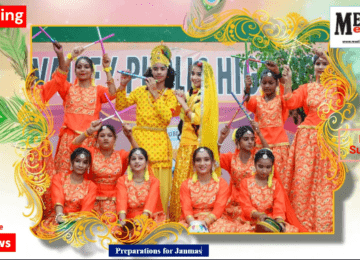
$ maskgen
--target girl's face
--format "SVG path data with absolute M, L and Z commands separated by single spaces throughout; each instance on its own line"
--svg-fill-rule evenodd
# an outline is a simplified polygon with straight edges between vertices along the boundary
M 275 77 L 265 75 L 262 79 L 261 82 L 261 87 L 263 91 L 266 96 L 270 96 L 274 94 L 276 90 L 277 85 L 277 81 L 273 78 Z
M 131 157 L 130 160 L 129 165 L 130 163 L 130 167 L 133 173 L 139 173 L 144 172 L 147 165 L 147 163 L 146 159 L 144 155 L 140 153 L 134 152 Z
M 195 88 L 200 88 L 201 86 L 201 79 L 202 71 L 201 67 L 194 65 L 192 68 L 191 77 L 191 81 L 193 84 Z
M 105 150 L 112 149 L 114 146 L 116 140 L 115 136 L 111 130 L 110 129 L 106 127 L 105 129 L 101 130 L 101 131 L 98 136 L 97 141 L 99 145 L 100 148 Z
M 314 66 L 315 74 L 316 77 L 318 77 L 323 73 L 325 69 L 329 64 L 328 60 L 321 57 L 317 59 Z
M 194 168 L 198 175 L 202 175 L 211 174 L 213 165 L 214 163 L 212 159 L 206 150 L 198 152 L 197 152 L 194 163 Z
M 241 137 L 239 142 L 237 142 L 237 149 L 241 150 L 242 149 L 247 151 L 251 151 L 255 146 L 255 138 L 254 134 L 249 131 L 248 131 Z
M 256 173 L 259 179 L 263 180 L 267 180 L 270 173 L 271 173 L 273 164 L 270 158 L 264 159 L 262 158 L 258 160 L 255 165 L 256 171 Z
M 158 83 L 164 82 L 166 80 L 167 76 L 168 69 L 165 65 L 160 63 L 155 63 L 151 68 L 152 74 L 155 80 L 157 80 Z
M 77 155 L 75 159 L 71 162 L 74 174 L 75 173 L 81 175 L 85 174 L 88 169 L 90 165 L 89 159 L 86 155 L 82 153 L 82 154 Z
M 75 73 L 76 77 L 80 80 L 86 80 L 91 79 L 92 74 L 93 70 L 92 66 L 84 59 L 80 59 L 77 64 L 75 68 Z

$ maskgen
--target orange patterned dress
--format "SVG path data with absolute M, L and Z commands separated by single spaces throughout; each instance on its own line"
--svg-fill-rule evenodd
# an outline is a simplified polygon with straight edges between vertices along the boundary
M 107 88 L 99 85 L 87 88 L 83 88 L 78 85 L 77 80 L 75 80 L 74 85 L 66 81 L 67 73 L 62 72 L 58 69 L 52 74 L 52 79 L 41 86 L 41 97 L 44 102 L 48 102 L 57 91 L 63 100 L 64 112 L 64 120 L 62 128 L 60 130 L 59 139 L 55 156 L 55 165 L 57 172 L 67 172 L 70 168 L 70 150 L 69 148 L 73 140 L 80 134 L 85 131 L 92 121 L 99 119 L 99 114 L 101 110 L 101 104 L 108 102 L 104 94 L 106 93 L 110 99 L 114 99 L 117 96 L 111 96 Z M 96 140 L 92 137 L 84 141 L 84 145 L 92 146 Z
M 275 157 L 275 166 L 278 173 L 283 176 L 284 167 L 286 165 L 289 153 L 289 142 L 284 126 L 289 114 L 289 110 L 286 106 L 283 96 L 284 90 L 284 86 L 280 84 L 280 95 L 276 95 L 276 97 L 270 101 L 266 102 L 264 97 L 260 96 L 252 96 L 249 101 L 245 103 L 247 109 L 255 114 L 255 121 L 259 123 L 259 127 L 264 137 L 268 143 Z M 260 138 L 256 135 L 256 144 L 257 150 L 261 150 L 262 146 Z
M 208 228 L 210 233 L 235 232 L 237 225 L 232 221 L 221 218 L 222 215 L 226 206 L 226 203 L 229 197 L 229 188 L 227 183 L 223 178 L 219 178 L 219 183 L 212 179 L 208 184 L 201 185 L 199 181 L 193 182 L 192 178 L 183 181 L 180 190 L 180 200 L 183 214 L 180 219 L 180 223 L 187 227 L 186 217 L 192 216 L 196 220 L 204 220 L 209 214 L 216 220 Z
M 334 184 L 326 178 L 330 176 L 330 161 L 326 158 L 321 160 L 321 148 L 317 142 L 317 131 L 316 127 L 322 120 L 318 117 L 319 109 L 326 113 L 326 106 L 322 107 L 321 104 L 332 102 L 333 105 L 341 97 L 337 94 L 331 95 L 337 91 L 337 88 L 330 89 L 326 97 L 325 93 L 326 89 L 323 86 L 316 83 L 310 83 L 301 86 L 292 93 L 287 94 L 284 98 L 289 109 L 294 109 L 302 107 L 307 115 L 303 123 L 299 126 L 294 138 L 294 142 L 290 149 L 289 159 L 284 172 L 284 179 L 283 184 L 286 191 L 289 195 L 289 198 L 294 209 L 297 217 L 303 226 L 310 232 L 333 232 L 333 194 Z
M 222 217 L 225 218 L 229 218 L 237 222 L 242 222 L 241 215 L 242 213 L 239 200 L 240 188 L 240 184 L 242 180 L 251 176 L 255 172 L 254 161 L 254 153 L 255 149 L 253 149 L 251 155 L 246 164 L 241 161 L 239 157 L 239 150 L 237 150 L 233 153 L 220 154 L 220 162 L 221 168 L 225 169 L 230 175 L 230 197 Z
M 266 213 L 270 217 L 274 219 L 280 218 L 286 221 L 286 211 L 285 194 L 283 189 L 281 185 L 277 179 L 273 178 L 272 185 L 270 189 L 267 185 L 263 187 L 257 184 L 254 176 L 241 180 L 240 189 L 240 196 L 239 198 L 242 209 L 242 217 L 244 221 L 248 221 L 251 225 L 251 227 L 248 231 L 253 233 L 255 228 L 256 222 L 251 217 L 252 212 L 257 211 Z M 285 222 L 285 233 L 297 232 L 300 230 L 297 227 Z M 243 228 L 241 231 L 243 232 Z
M 92 211 L 94 206 L 97 189 L 96 185 L 92 181 L 84 179 L 81 184 L 72 184 L 70 177 L 70 172 L 56 174 L 53 178 L 51 186 L 51 195 L 53 203 L 52 213 L 48 218 L 43 221 L 36 232 L 39 234 L 53 234 L 54 230 L 50 227 L 58 225 L 55 219 L 56 213 L 53 207 L 58 205 L 63 206 L 63 213 L 66 214 L 75 212 L 86 211 Z
M 125 172 L 127 168 L 128 164 L 128 158 L 129 152 L 122 150 L 118 151 L 114 151 L 109 158 L 105 158 L 98 147 L 92 147 L 80 146 L 89 150 L 91 154 L 92 158 L 92 166 L 89 178 L 97 185 L 97 192 L 95 205 L 93 209 L 101 215 L 107 212 L 112 212 L 116 215 L 116 187 L 117 181 Z M 72 144 L 71 143 L 70 150 L 73 151 L 79 146 Z
M 149 180 L 140 185 L 135 185 L 134 180 L 129 180 L 127 174 L 118 179 L 118 182 L 116 186 L 117 194 L 117 201 L 116 206 L 118 214 L 125 213 L 127 219 L 133 218 L 138 215 L 140 215 L 145 212 L 149 214 L 151 218 L 158 223 L 165 222 L 166 216 L 163 210 L 160 197 L 160 183 L 158 179 L 151 174 Z

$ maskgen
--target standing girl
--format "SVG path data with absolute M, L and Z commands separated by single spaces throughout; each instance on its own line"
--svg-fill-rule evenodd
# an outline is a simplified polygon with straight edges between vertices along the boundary
M 192 156 L 194 151 L 199 145 L 208 147 L 215 151 L 214 158 L 219 166 L 219 156 L 216 147 L 216 138 L 218 131 L 218 120 L 219 114 L 218 110 L 217 91 L 213 70 L 209 63 L 202 61 L 197 61 L 192 65 L 191 80 L 193 86 L 186 95 L 181 91 L 176 91 L 176 97 L 182 108 L 180 116 L 181 120 L 178 127 L 181 136 L 180 145 L 177 153 L 176 164 L 174 174 L 174 178 L 172 186 L 169 217 L 171 221 L 178 222 L 181 214 L 180 195 L 180 186 L 185 180 L 192 176 L 193 172 Z M 216 171 L 219 176 L 221 173 L 219 167 Z

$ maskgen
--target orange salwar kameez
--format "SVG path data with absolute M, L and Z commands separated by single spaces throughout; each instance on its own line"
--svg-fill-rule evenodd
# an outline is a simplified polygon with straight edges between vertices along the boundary
M 263 96 L 252 96 L 249 101 L 244 104 L 249 111 L 253 112 L 255 116 L 254 120 L 259 123 L 259 127 L 264 137 L 272 151 L 275 157 L 275 165 L 276 171 L 280 174 L 282 182 L 284 168 L 287 162 L 289 151 L 289 142 L 284 126 L 289 114 L 289 110 L 286 106 L 283 98 L 284 86 L 280 84 L 280 95 L 278 95 L 273 99 L 267 102 Z M 259 151 L 262 147 L 261 139 L 256 135 L 256 146 Z
M 251 217 L 251 214 L 255 211 L 266 213 L 270 217 L 274 219 L 279 218 L 284 219 L 282 220 L 287 221 L 286 216 L 286 208 L 285 195 L 284 191 L 280 182 L 273 177 L 271 189 L 267 185 L 263 187 L 258 185 L 255 180 L 255 176 L 252 176 L 241 181 L 240 188 L 239 198 L 242 211 L 242 218 L 250 223 L 252 227 L 247 231 L 254 232 L 256 223 Z M 285 221 L 285 233 L 293 232 L 297 232 L 300 230 L 298 228 L 292 225 Z M 239 232 L 243 232 L 243 228 L 242 226 Z
M 135 185 L 135 182 L 133 180 L 129 180 L 127 175 L 124 175 L 118 179 L 118 182 L 116 186 L 117 193 L 116 208 L 118 214 L 125 213 L 128 220 L 144 213 L 148 213 L 152 219 L 158 223 L 165 221 L 166 217 L 162 207 L 160 196 L 160 183 L 158 179 L 154 176 L 151 173 L 148 181 L 144 181 L 141 185 Z
M 95 147 L 89 147 L 80 145 L 90 151 L 92 158 L 92 165 L 89 178 L 91 180 L 97 185 L 97 192 L 94 210 L 101 215 L 107 212 L 113 212 L 116 216 L 116 185 L 119 178 L 121 176 L 125 173 L 128 165 L 128 158 L 129 152 L 124 150 L 116 151 L 114 150 L 111 156 L 107 158 L 102 154 L 99 148 Z M 73 151 L 79 146 L 73 144 L 70 146 L 70 150 Z
M 74 84 L 72 84 L 67 81 L 67 72 L 63 72 L 58 69 L 53 73 L 51 80 L 40 86 L 41 90 L 40 94 L 43 102 L 48 102 L 57 91 L 63 100 L 64 112 L 64 120 L 62 128 L 60 130 L 59 139 L 55 156 L 55 166 L 57 172 L 67 172 L 70 168 L 70 146 L 73 140 L 80 134 L 85 131 L 92 121 L 99 119 L 99 114 L 101 110 L 101 104 L 108 102 L 104 94 L 106 93 L 110 99 L 114 99 L 116 96 L 111 96 L 107 88 L 99 85 L 86 88 L 81 88 L 78 84 L 76 79 Z M 83 145 L 93 146 L 96 140 L 92 137 L 84 141 Z
M 310 232 L 333 232 L 333 194 L 334 184 L 327 177 L 329 173 L 330 161 L 326 158 L 321 160 L 321 148 L 317 142 L 317 131 L 316 127 L 322 120 L 318 117 L 319 108 L 322 103 L 330 103 L 334 104 L 340 98 L 339 94 L 331 95 L 337 91 L 336 87 L 329 90 L 326 98 L 325 94 L 326 90 L 322 85 L 315 83 L 309 83 L 301 86 L 292 93 L 287 94 L 285 97 L 286 106 L 290 109 L 294 109 L 302 107 L 307 115 L 303 123 L 299 126 L 290 150 L 289 159 L 284 174 L 285 179 L 283 183 L 285 189 L 289 194 L 289 198 L 297 217 L 303 226 Z M 320 109 L 326 112 L 326 106 Z
M 221 176 L 218 183 L 212 178 L 208 184 L 201 185 L 198 179 L 194 184 L 192 178 L 184 181 L 180 189 L 180 199 L 183 213 L 180 219 L 180 223 L 187 227 L 186 217 L 192 216 L 196 220 L 204 220 L 209 214 L 216 220 L 208 227 L 209 233 L 228 232 L 235 232 L 237 226 L 234 222 L 221 218 L 225 208 L 229 195 L 229 188 L 227 182 Z
M 91 212 L 94 206 L 97 188 L 95 184 L 91 181 L 86 179 L 85 178 L 81 184 L 72 184 L 70 177 L 70 172 L 56 174 L 52 179 L 51 190 L 51 195 L 54 206 L 52 209 L 52 214 L 40 224 L 36 233 L 48 234 L 52 235 L 54 231 L 50 226 L 58 225 L 55 219 L 56 213 L 54 208 L 58 205 L 62 206 L 64 214 L 83 211 L 87 211 Z

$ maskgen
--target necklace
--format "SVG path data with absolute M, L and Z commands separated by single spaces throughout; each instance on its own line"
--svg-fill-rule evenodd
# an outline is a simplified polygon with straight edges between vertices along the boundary
M 151 91 L 148 91 L 148 101 L 150 106 L 153 107 L 155 106 L 152 104 L 153 102 L 152 103 L 150 95 L 153 95 L 149 92 Z M 159 99 L 163 96 L 167 89 L 165 87 L 164 91 L 163 89 L 161 95 L 156 99 Z M 158 92 L 160 95 L 159 91 Z M 154 101 L 156 101 L 155 99 Z

